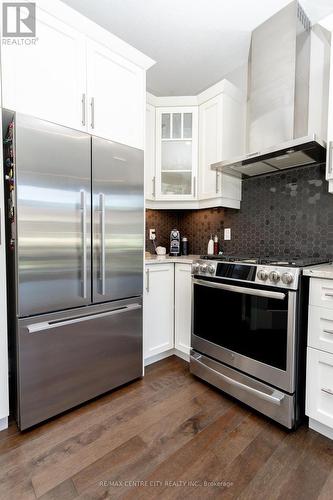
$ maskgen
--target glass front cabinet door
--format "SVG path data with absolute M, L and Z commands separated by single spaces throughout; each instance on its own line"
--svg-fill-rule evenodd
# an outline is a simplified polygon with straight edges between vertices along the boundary
M 156 198 L 163 200 L 190 200 L 197 199 L 197 173 L 198 151 L 198 113 L 195 107 L 174 107 L 170 108 L 157 108 L 156 139 Z

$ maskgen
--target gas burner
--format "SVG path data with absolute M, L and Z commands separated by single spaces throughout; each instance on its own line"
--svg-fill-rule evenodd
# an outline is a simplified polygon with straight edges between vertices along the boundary
M 271 266 L 290 267 L 301 268 L 327 262 L 327 259 L 317 258 L 303 258 L 297 257 L 293 258 L 277 257 L 260 257 L 233 255 L 228 255 L 223 254 L 219 255 L 204 255 L 200 256 L 200 260 L 210 260 L 224 262 L 235 262 L 247 264 L 257 264 Z
M 219 254 L 221 255 L 204 255 L 200 256 L 200 259 L 205 260 L 217 260 L 223 262 L 240 262 L 244 263 L 255 264 L 259 263 L 259 259 L 254 257 L 244 256 Z
M 292 267 L 301 268 L 327 262 L 327 259 L 315 258 L 299 258 L 299 257 L 287 259 L 282 257 L 274 257 L 270 258 L 268 257 L 264 257 L 259 259 L 259 263 L 262 265 L 266 265 L 286 267 Z

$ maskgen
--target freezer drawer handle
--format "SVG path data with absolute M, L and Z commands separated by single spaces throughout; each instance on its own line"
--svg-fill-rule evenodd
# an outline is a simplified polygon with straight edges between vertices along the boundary
M 272 396 L 249 386 L 233 379 L 215 370 L 204 363 L 200 361 L 201 356 L 193 358 L 195 362 L 203 366 L 211 372 L 217 375 L 230 385 L 237 387 L 258 397 L 269 402 L 279 406 L 281 405 L 281 403 L 285 396 L 284 394 L 276 390 L 273 391 Z
M 74 324 L 90 320 L 97 319 L 118 314 L 135 310 L 143 308 L 140 304 L 136 303 L 125 306 L 103 313 L 98 313 L 90 315 L 82 316 L 65 320 L 59 320 L 32 324 L 27 326 L 28 333 L 34 333 L 42 331 Z
M 331 292 L 326 292 L 325 295 L 327 297 L 333 297 L 333 293 Z
M 323 332 L 328 334 L 332 334 L 333 336 L 333 330 L 325 329 L 323 329 Z
M 269 298 L 281 300 L 284 300 L 286 296 L 284 293 L 278 292 L 269 291 L 258 289 L 254 289 L 238 286 L 223 284 L 207 281 L 195 279 L 194 278 L 193 283 L 202 286 L 230 291 L 231 292 L 250 295 Z
M 106 253 L 105 246 L 105 196 L 102 192 L 99 195 L 99 201 L 100 223 L 100 266 L 99 273 L 100 287 L 100 291 L 101 295 L 105 295 L 105 257 Z
M 82 294 L 83 298 L 87 298 L 87 214 L 86 193 L 85 189 L 80 191 L 81 201 L 82 223 L 82 268 L 83 277 L 82 284 Z

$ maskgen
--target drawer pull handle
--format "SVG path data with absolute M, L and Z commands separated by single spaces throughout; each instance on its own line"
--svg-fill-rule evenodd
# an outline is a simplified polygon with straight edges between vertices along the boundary
M 333 330 L 325 329 L 323 329 L 323 332 L 328 334 L 332 334 L 333 336 Z
M 328 388 L 321 388 L 321 391 L 328 394 L 333 396 L 333 390 Z
M 329 297 L 333 297 L 333 292 L 327 292 L 326 291 L 325 296 Z

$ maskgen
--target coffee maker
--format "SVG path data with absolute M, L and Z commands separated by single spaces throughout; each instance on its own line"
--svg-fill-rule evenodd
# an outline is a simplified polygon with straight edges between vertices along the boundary
M 177 229 L 173 229 L 170 234 L 170 255 L 173 256 L 179 256 L 180 254 L 180 233 Z

